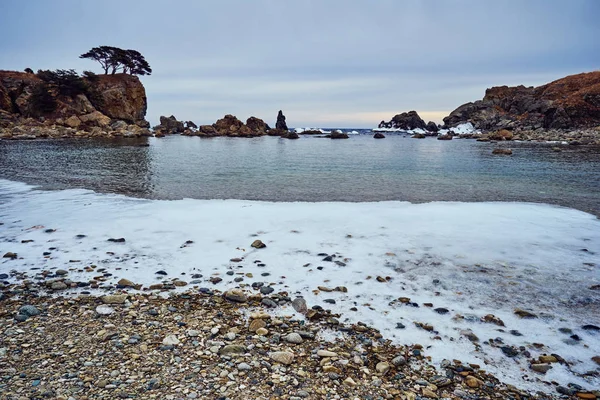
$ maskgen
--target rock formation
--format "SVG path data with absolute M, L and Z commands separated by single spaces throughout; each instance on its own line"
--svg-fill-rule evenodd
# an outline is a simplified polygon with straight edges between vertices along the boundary
M 160 135 L 173 134 L 180 134 L 185 132 L 185 127 L 183 122 L 177 120 L 172 114 L 170 117 L 160 116 L 160 124 L 153 128 L 156 133 Z
M 349 138 L 348 134 L 344 133 L 340 131 L 336 130 L 337 131 L 332 131 L 330 135 L 328 136 L 332 139 L 347 139 Z
M 512 87 L 504 86 L 488 88 L 483 99 L 461 105 L 444 119 L 445 127 L 451 128 L 464 123 L 471 122 L 475 128 L 486 132 L 504 129 L 514 130 L 559 129 L 565 130 L 570 129 L 594 127 L 600 125 L 600 71 L 569 76 L 538 87 L 530 87 L 520 86 Z
M 286 118 L 283 114 L 281 109 L 278 113 L 276 124 L 275 128 L 279 130 L 287 131 L 288 129 L 286 122 Z
M 403 130 L 407 130 L 421 129 L 425 130 L 427 126 L 426 124 L 416 111 L 409 111 L 394 116 L 389 122 L 381 121 L 378 127 L 381 128 L 387 128 Z
M 439 130 L 439 129 L 436 123 L 432 121 L 429 121 L 426 126 L 426 130 L 429 132 L 437 133 Z
M 61 90 L 46 84 L 39 74 L 11 71 L 0 71 L 0 137 L 6 139 L 32 139 L 40 137 L 74 137 L 119 136 L 130 137 L 147 136 L 151 133 L 146 129 L 149 125 L 145 118 L 147 101 L 144 87 L 137 76 L 125 74 L 99 75 L 80 77 L 78 90 L 71 94 L 68 90 Z
M 240 137 L 253 137 L 262 136 L 267 134 L 271 134 L 271 129 L 263 120 L 255 117 L 248 118 L 245 124 L 233 115 L 228 114 L 211 125 L 202 125 L 195 131 L 186 132 L 186 135 L 193 136 L 210 137 L 217 136 Z M 273 136 L 280 136 L 278 134 Z

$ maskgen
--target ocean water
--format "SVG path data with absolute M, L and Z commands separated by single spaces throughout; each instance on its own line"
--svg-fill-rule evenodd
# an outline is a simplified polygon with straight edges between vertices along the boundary
M 346 201 L 357 202 L 394 200 L 416 202 L 443 201 L 515 201 L 553 204 L 580 209 L 600 216 L 600 150 L 555 144 L 521 143 L 492 144 L 466 140 L 439 141 L 434 138 L 419 140 L 396 134 L 388 134 L 386 139 L 376 141 L 370 134 L 352 135 L 347 141 L 305 136 L 293 141 L 270 137 L 249 139 L 221 138 L 170 137 L 115 141 L 81 140 L 0 142 L 0 178 L 24 182 L 50 189 L 85 188 L 104 193 L 116 193 L 155 199 L 235 199 L 277 201 Z M 513 156 L 492 156 L 492 149 L 499 146 L 512 147 Z

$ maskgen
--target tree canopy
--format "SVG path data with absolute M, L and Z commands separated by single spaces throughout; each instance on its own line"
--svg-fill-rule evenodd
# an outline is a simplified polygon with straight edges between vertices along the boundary
M 80 56 L 80 58 L 93 60 L 99 62 L 105 74 L 109 73 L 114 74 L 120 71 L 126 73 L 133 75 L 151 75 L 152 70 L 149 64 L 141 53 L 135 50 L 126 50 L 110 46 L 95 47 Z

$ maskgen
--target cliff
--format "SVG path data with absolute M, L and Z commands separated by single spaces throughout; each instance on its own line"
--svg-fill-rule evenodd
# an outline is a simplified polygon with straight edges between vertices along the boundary
M 84 132 L 91 133 L 95 136 L 132 133 L 137 135 L 141 132 L 145 134 L 140 128 L 146 128 L 150 125 L 145 119 L 147 104 L 145 89 L 138 77 L 126 74 L 104 75 L 90 75 L 79 77 L 65 85 L 51 85 L 39 74 L 11 71 L 0 71 L 0 124 L 2 138 L 28 138 L 23 136 L 47 137 L 62 136 L 86 136 Z M 40 129 L 28 129 L 42 126 L 58 130 L 46 132 Z
M 600 126 L 600 71 L 569 76 L 538 87 L 528 87 L 522 86 L 512 87 L 504 86 L 488 88 L 483 99 L 461 105 L 444 119 L 445 127 L 450 128 L 470 121 L 475 128 L 485 131 L 492 131 L 500 129 L 520 130 L 555 129 L 567 130 Z

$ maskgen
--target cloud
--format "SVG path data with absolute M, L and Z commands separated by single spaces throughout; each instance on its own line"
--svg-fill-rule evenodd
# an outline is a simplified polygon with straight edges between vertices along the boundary
M 97 68 L 94 64 L 76 57 L 91 47 L 104 44 L 137 49 L 144 54 L 156 73 L 143 79 L 149 99 L 148 117 L 154 124 L 162 114 L 174 114 L 179 118 L 209 123 L 229 112 L 244 118 L 253 114 L 270 121 L 281 108 L 294 125 L 307 126 L 324 124 L 348 127 L 369 127 L 400 112 L 415 109 L 440 123 L 442 116 L 463 103 L 481 98 L 486 87 L 504 84 L 538 85 L 565 75 L 599 68 L 600 62 L 600 26 L 595 22 L 600 12 L 600 2 L 593 0 L 567 2 L 540 0 L 457 1 L 425 0 L 354 0 L 299 0 L 295 1 L 261 0 L 179 1 L 103 0 L 78 1 L 68 0 L 30 0 L 26 2 L 6 2 L 0 17 L 0 34 L 7 39 L 0 44 L 1 69 L 75 68 L 80 70 Z

